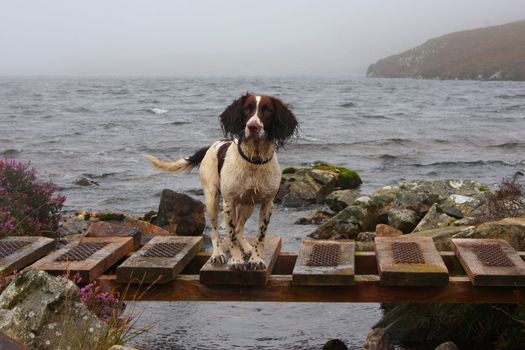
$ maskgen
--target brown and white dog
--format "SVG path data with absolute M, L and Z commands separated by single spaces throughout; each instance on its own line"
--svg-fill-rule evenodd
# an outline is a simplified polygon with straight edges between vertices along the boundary
M 219 117 L 223 132 L 227 139 L 216 142 L 209 147 L 202 148 L 192 156 L 168 163 L 162 162 L 151 156 L 147 156 L 151 163 L 159 169 L 176 172 L 188 171 L 200 165 L 200 177 L 205 197 L 205 202 L 212 229 L 211 235 L 213 248 L 211 259 L 213 264 L 223 264 L 227 262 L 226 253 L 231 252 L 230 265 L 234 270 L 255 269 L 265 269 L 266 265 L 263 259 L 264 240 L 272 212 L 273 200 L 280 186 L 281 172 L 275 151 L 297 133 L 298 122 L 286 104 L 274 97 L 250 94 L 246 94 L 233 102 Z M 243 236 L 244 226 L 247 220 L 253 212 L 256 204 L 260 204 L 259 226 L 256 244 L 252 246 Z M 227 232 L 226 244 L 221 244 L 217 225 L 218 213 L 218 202 L 220 193 L 223 199 L 223 224 Z M 248 262 L 243 260 L 249 256 Z

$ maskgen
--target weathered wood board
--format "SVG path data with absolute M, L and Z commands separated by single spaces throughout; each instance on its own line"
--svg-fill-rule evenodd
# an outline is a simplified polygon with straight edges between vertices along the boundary
M 80 241 L 74 242 L 34 263 L 33 267 L 43 270 L 55 275 L 63 274 L 67 272 L 73 275 L 79 274 L 84 284 L 92 281 L 133 250 L 133 237 L 84 237 Z
M 264 254 L 263 259 L 267 265 L 267 269 L 261 270 L 235 271 L 231 270 L 229 264 L 219 265 L 214 265 L 208 260 L 204 266 L 200 269 L 200 283 L 208 285 L 243 285 L 247 286 L 252 285 L 265 285 L 269 279 L 271 273 L 279 255 L 281 247 L 281 238 L 274 236 L 266 236 L 265 241 Z M 247 240 L 253 245 L 256 241 L 256 237 L 247 237 Z
M 55 242 L 52 238 L 29 236 L 10 236 L 0 239 L 0 276 L 6 276 L 14 272 L 19 270 L 41 258 L 53 250 L 55 246 Z
M 395 237 L 375 237 L 375 246 L 378 268 L 381 284 L 385 285 L 400 286 L 442 286 L 447 285 L 449 280 L 448 271 L 444 262 L 430 237 L 415 237 L 411 238 Z
M 117 283 L 165 283 L 174 279 L 178 273 L 183 270 L 193 257 L 201 250 L 203 242 L 203 237 L 172 236 L 157 236 L 152 239 L 141 249 L 135 253 L 117 268 Z
M 292 281 L 293 285 L 350 285 L 354 283 L 354 262 L 355 242 L 351 240 L 303 240 L 296 263 L 293 270 L 293 277 Z
M 514 249 L 505 240 L 499 239 L 452 239 L 454 252 L 474 286 L 525 286 L 525 263 Z

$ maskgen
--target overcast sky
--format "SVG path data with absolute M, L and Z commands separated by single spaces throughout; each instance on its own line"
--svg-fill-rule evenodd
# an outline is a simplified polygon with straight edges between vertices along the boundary
M 119 75 L 160 76 L 203 75 L 228 76 L 251 75 L 363 75 L 368 65 L 386 56 L 404 51 L 431 38 L 455 31 L 505 23 L 525 18 L 525 0 L 444 0 L 434 1 L 412 0 L 313 1 L 299 0 L 252 1 L 230 0 L 188 1 L 158 0 L 131 1 L 93 0 L 78 1 L 72 0 L 0 0 L 0 75 L 93 75 L 112 76 Z

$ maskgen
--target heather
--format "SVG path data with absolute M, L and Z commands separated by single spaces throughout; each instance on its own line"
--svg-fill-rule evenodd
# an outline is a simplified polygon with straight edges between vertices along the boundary
M 61 215 L 61 210 L 66 197 L 57 193 L 57 188 L 51 181 L 45 182 L 38 179 L 36 175 L 36 171 L 29 163 L 18 162 L 14 160 L 0 160 L 0 237 L 8 235 L 38 235 L 56 236 Z

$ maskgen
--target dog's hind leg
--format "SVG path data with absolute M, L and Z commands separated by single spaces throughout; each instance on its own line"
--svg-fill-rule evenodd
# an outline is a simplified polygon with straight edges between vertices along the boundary
M 231 255 L 230 262 L 231 269 L 236 270 L 245 270 L 246 266 L 244 263 L 243 255 L 241 249 L 237 234 L 236 223 L 236 208 L 234 204 L 229 201 L 224 200 L 223 208 L 224 214 L 223 212 L 224 225 L 227 231 L 230 241 L 230 251 Z
M 264 241 L 272 213 L 273 206 L 273 202 L 271 201 L 266 202 L 261 205 L 259 216 L 259 229 L 257 237 L 257 241 L 255 247 L 252 251 L 252 254 L 248 262 L 249 269 L 266 269 L 266 264 L 263 259 L 264 251 Z
M 221 247 L 220 236 L 218 231 L 218 227 L 217 223 L 218 219 L 218 199 L 219 193 L 217 189 L 211 189 L 209 188 L 204 190 L 206 207 L 212 230 L 211 235 L 213 250 L 212 254 L 210 259 L 212 264 L 225 264 L 227 260 L 224 252 Z

